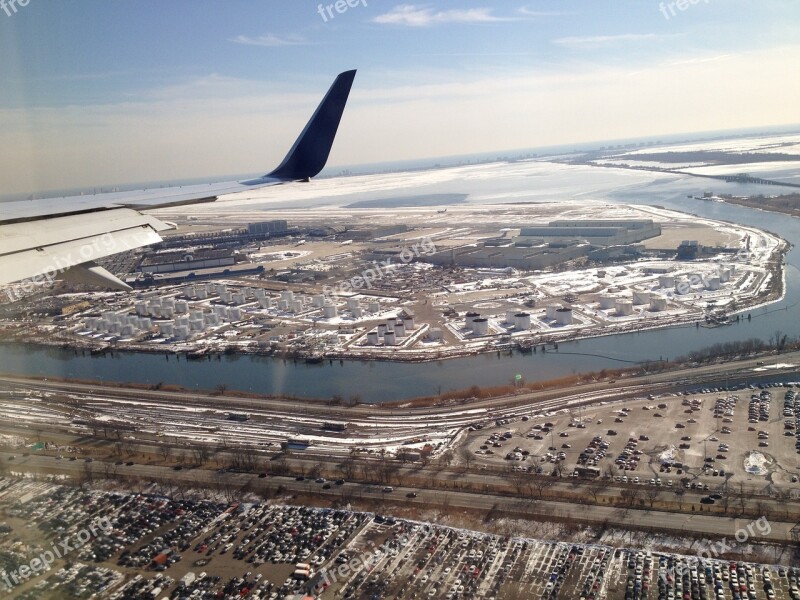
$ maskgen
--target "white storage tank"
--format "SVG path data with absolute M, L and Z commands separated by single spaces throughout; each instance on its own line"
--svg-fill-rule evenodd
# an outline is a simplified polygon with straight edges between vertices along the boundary
M 370 331 L 367 335 L 367 343 L 370 345 L 378 345 L 379 341 L 379 336 L 377 331 Z
M 176 326 L 187 326 L 188 328 L 189 322 L 189 317 L 187 316 L 181 316 L 176 319 Z
M 720 277 L 710 277 L 706 282 L 706 288 L 712 291 L 719 290 L 721 285 Z
M 130 336 L 134 335 L 135 330 L 134 326 L 130 324 L 125 324 L 127 325 L 123 325 L 121 329 L 120 334 L 124 336 Z
M 566 307 L 561 307 L 556 312 L 556 320 L 559 325 L 569 325 L 573 323 L 573 309 Z
M 289 302 L 284 299 L 280 299 L 282 300 L 278 300 L 277 306 L 280 311 L 287 311 L 289 307 Z
M 203 300 L 208 298 L 208 294 L 205 288 L 206 287 L 202 287 L 197 289 L 197 291 L 196 295 L 197 299 Z
M 480 313 L 474 312 L 467 312 L 465 316 L 465 328 L 472 331 L 472 324 L 475 319 L 480 318 Z
M 312 296 L 312 305 L 316 308 L 321 308 L 324 306 L 325 302 L 325 296 L 320 294 Z
M 385 323 L 382 323 L 377 326 L 377 333 L 379 337 L 383 337 L 387 331 L 387 327 Z
M 161 316 L 164 318 L 173 318 L 175 311 L 173 307 L 162 307 L 161 312 Z
M 219 298 L 221 302 L 228 304 L 232 303 L 232 295 L 230 292 L 226 291 L 219 294 Z
M 162 300 L 162 309 L 165 308 L 170 308 L 174 309 L 175 305 L 175 299 L 173 298 L 166 298 Z
M 190 330 L 195 331 L 200 331 L 204 330 L 205 326 L 204 319 L 200 318 L 201 319 L 191 319 L 189 324 Z
M 162 307 L 160 306 L 154 306 L 150 308 L 150 314 L 154 317 L 159 319 L 162 315 Z
M 337 308 L 333 303 L 323 305 L 323 317 L 326 319 L 331 319 L 337 317 L 338 313 Z
M 603 295 L 599 297 L 599 303 L 600 309 L 604 310 L 616 308 L 615 307 L 617 299 L 614 295 Z
M 219 324 L 219 316 L 215 313 L 206 313 L 204 316 L 204 320 L 207 326 L 214 326 Z
M 394 326 L 394 331 L 396 338 L 401 338 L 406 336 L 406 333 L 404 325 L 402 321 L 397 321 Z
M 378 313 L 381 311 L 381 307 L 379 302 L 375 301 L 370 301 L 368 307 L 369 312 L 374 313 Z
M 393 331 L 387 331 L 383 337 L 384 341 L 385 346 L 395 346 L 396 344 L 396 337 Z
M 159 324 L 159 328 L 160 334 L 164 337 L 173 337 L 174 333 L 174 323 L 171 321 L 167 321 Z
M 299 313 L 303 311 L 303 306 L 304 308 L 303 301 L 300 299 L 295 299 L 292 303 L 292 311 L 295 313 Z
M 257 299 L 261 308 L 267 309 L 271 308 L 271 299 L 268 297 L 261 297 Z
M 195 298 L 197 293 L 196 286 L 192 285 L 188 285 L 183 288 L 183 295 L 189 298 Z
M 729 282 L 731 277 L 731 274 L 730 269 L 726 268 L 720 267 L 719 272 L 719 276 L 720 282 L 725 283 Z
M 671 275 L 659 275 L 659 286 L 663 288 L 674 288 L 676 281 L 675 276 Z
M 175 337 L 179 340 L 187 340 L 190 334 L 190 330 L 188 325 L 177 325 L 174 329 L 174 333 Z
M 266 290 L 262 288 L 256 288 L 255 291 L 255 298 L 258 299 L 265 298 L 266 296 Z
M 353 309 L 358 308 L 360 307 L 360 303 L 358 298 L 351 297 L 346 300 L 347 309 L 352 311 Z
M 676 279 L 674 289 L 676 294 L 682 295 L 691 292 L 691 285 L 688 279 L 684 278 Z
M 663 311 L 667 309 L 667 301 L 666 297 L 653 295 L 650 302 L 650 310 L 653 312 L 659 312 Z
M 511 324 L 515 324 L 515 315 L 517 314 L 518 310 L 514 309 L 515 310 L 507 310 L 505 314 L 505 322 Z
M 642 305 L 650 303 L 651 296 L 650 292 L 640 291 L 634 291 L 632 297 L 634 305 Z
M 515 314 L 515 328 L 519 330 L 529 330 L 531 326 L 531 314 L 524 312 Z
M 414 317 L 410 317 L 406 316 L 403 320 L 406 331 L 411 331 L 415 329 Z
M 289 290 L 285 290 L 280 292 L 280 296 L 282 300 L 287 300 L 285 301 L 290 302 L 294 300 L 294 292 Z
M 246 298 L 244 293 L 238 292 L 240 293 L 236 293 L 232 294 L 232 302 L 236 305 L 241 305 L 245 303 L 246 302 Z
M 479 317 L 472 321 L 472 331 L 474 335 L 479 336 L 483 336 L 488 335 L 489 331 L 489 323 L 488 319 Z
M 615 311 L 618 316 L 629 316 L 633 314 L 633 305 L 631 301 L 623 300 L 617 300 L 615 306 Z
M 152 324 L 152 320 L 149 318 L 141 318 L 139 322 L 139 327 L 143 330 L 147 331 L 151 329 L 153 325 Z
M 362 318 L 363 316 L 363 310 L 361 307 L 357 307 L 351 310 L 351 311 L 353 318 L 358 319 Z
M 146 302 L 137 302 L 135 305 L 135 310 L 137 315 L 142 316 L 148 316 L 149 312 L 148 310 L 148 306 Z
M 547 320 L 552 320 L 556 319 L 557 312 L 558 308 L 557 306 L 549 306 L 547 307 L 546 308 L 546 316 Z
M 241 308 L 234 307 L 229 309 L 229 319 L 231 322 L 238 321 L 242 320 L 242 312 Z
M 183 300 L 180 300 L 175 303 L 175 312 L 179 314 L 183 314 L 189 311 L 189 305 L 187 301 Z
M 226 284 L 217 284 L 216 287 L 216 293 L 220 295 L 229 293 L 228 292 L 228 288 Z
M 228 307 L 218 305 L 214 307 L 214 312 L 222 319 L 227 319 L 229 311 Z

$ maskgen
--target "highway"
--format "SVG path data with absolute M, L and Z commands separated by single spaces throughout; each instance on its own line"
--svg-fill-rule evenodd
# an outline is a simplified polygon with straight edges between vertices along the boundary
M 9 461 L 10 452 L 0 452 L 0 458 L 13 472 L 65 475 L 79 479 L 86 476 L 88 468 L 97 477 L 109 472 L 128 480 L 160 482 L 165 486 L 205 487 L 257 492 L 270 488 L 273 492 L 279 486 L 288 491 L 356 505 L 361 501 L 384 503 L 388 512 L 394 504 L 444 509 L 457 508 L 545 520 L 568 521 L 597 525 L 677 534 L 684 537 L 697 536 L 715 539 L 730 538 L 752 520 L 717 516 L 610 507 L 528 499 L 455 490 L 446 491 L 394 486 L 393 492 L 383 492 L 383 485 L 346 482 L 341 486 L 333 484 L 327 491 L 319 484 L 307 479 L 299 481 L 291 477 L 270 476 L 263 478 L 253 474 L 226 472 L 204 469 L 175 469 L 170 467 L 134 464 L 130 466 L 110 462 L 61 459 L 45 456 L 18 456 Z M 758 531 L 749 539 L 783 543 L 792 542 L 791 531 L 795 523 L 770 520 L 770 531 L 763 534 Z M 405 495 L 413 491 L 418 495 L 412 499 Z

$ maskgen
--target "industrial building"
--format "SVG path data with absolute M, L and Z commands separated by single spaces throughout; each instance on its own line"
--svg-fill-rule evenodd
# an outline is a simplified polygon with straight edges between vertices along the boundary
M 479 268 L 514 268 L 522 270 L 540 270 L 585 256 L 598 260 L 633 257 L 641 253 L 644 248 L 635 243 L 661 235 L 661 226 L 649 219 L 641 220 L 562 220 L 554 221 L 545 226 L 521 228 L 520 235 L 511 239 L 493 238 L 481 243 L 444 250 L 421 259 L 433 264 Z
M 356 228 L 348 230 L 342 235 L 342 239 L 348 240 L 361 241 L 373 240 L 379 238 L 398 234 L 405 233 L 409 230 L 408 226 L 404 224 L 393 224 L 389 225 L 378 225 L 371 227 Z
M 151 254 L 143 260 L 138 270 L 143 273 L 157 274 L 220 267 L 231 266 L 236 263 L 238 256 L 233 249 L 197 249 L 190 251 L 183 251 Z
M 270 235 L 282 233 L 288 231 L 288 222 L 285 220 L 271 220 L 267 221 L 254 223 L 248 223 L 247 228 L 247 233 L 252 236 Z
M 661 235 L 661 225 L 649 219 L 643 220 L 559 220 L 550 222 L 547 226 L 531 227 L 522 228 L 518 237 L 514 239 L 515 243 L 534 245 L 557 242 L 566 243 L 571 241 L 587 243 L 597 247 L 621 246 L 638 242 Z
M 450 249 L 435 253 L 429 256 L 423 255 L 420 259 L 437 265 L 460 266 L 478 268 L 514 268 L 522 270 L 539 270 L 587 255 L 590 249 L 588 244 L 574 244 L 572 245 L 545 245 L 537 247 L 510 246 L 502 247 L 496 247 L 481 245 L 473 245 Z

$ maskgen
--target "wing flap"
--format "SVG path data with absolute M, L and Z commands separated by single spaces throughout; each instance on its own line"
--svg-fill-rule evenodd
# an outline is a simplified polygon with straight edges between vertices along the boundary
M 146 226 L 156 231 L 163 231 L 171 227 L 149 215 L 145 215 L 131 209 L 120 208 L 76 215 L 10 224 L 0 229 L 0 256 L 32 248 L 39 248 L 85 238 L 104 232 L 112 233 L 118 231 Z
M 26 279 L 54 279 L 70 268 L 118 253 L 157 243 L 163 240 L 158 232 L 171 227 L 148 215 L 142 215 L 128 208 L 91 214 L 92 220 L 82 223 L 76 222 L 91 215 L 58 217 L 41 222 L 12 224 L 3 226 L 0 241 L 0 285 Z M 31 234 L 28 243 L 24 243 L 24 232 Z M 32 233 L 31 227 L 37 228 L 44 225 L 42 229 Z M 109 226 L 109 219 L 113 214 L 113 228 Z

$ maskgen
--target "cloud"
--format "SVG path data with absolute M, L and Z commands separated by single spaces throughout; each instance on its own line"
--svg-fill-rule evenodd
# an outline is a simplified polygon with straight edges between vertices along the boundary
M 507 21 L 511 19 L 496 16 L 492 14 L 492 9 L 488 8 L 458 9 L 439 11 L 414 4 L 403 4 L 395 7 L 387 13 L 374 17 L 373 22 L 380 24 L 398 25 L 412 27 L 425 27 L 437 24 L 462 23 L 481 23 Z
M 304 45 L 308 43 L 303 37 L 296 35 L 289 35 L 281 36 L 270 33 L 255 37 L 244 35 L 239 35 L 230 41 L 240 44 L 267 47 L 276 47 Z
M 675 34 L 663 35 L 658 35 L 653 33 L 639 34 L 634 34 L 630 34 L 587 36 L 574 36 L 559 38 L 553 41 L 559 45 L 578 48 L 585 47 L 594 47 L 610 45 L 620 43 L 644 41 L 656 41 L 662 39 L 675 37 Z
M 523 6 L 524 7 L 519 8 L 519 13 L 525 16 L 534 18 L 541 17 L 564 16 L 569 15 L 574 13 L 562 11 L 540 11 Z

